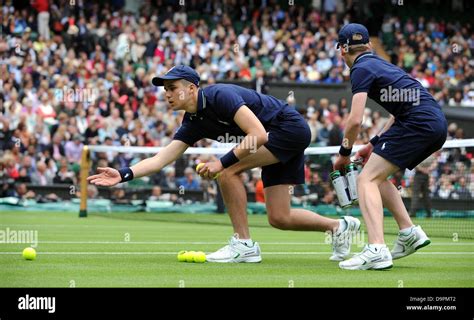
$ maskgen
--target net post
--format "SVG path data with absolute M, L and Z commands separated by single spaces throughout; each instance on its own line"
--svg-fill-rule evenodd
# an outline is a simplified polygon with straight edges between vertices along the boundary
M 90 160 L 90 153 L 89 149 L 87 145 L 85 145 L 82 151 L 80 167 L 81 167 L 80 172 L 80 191 L 81 189 L 80 198 L 80 206 L 79 217 L 87 217 L 87 178 L 89 174 Z

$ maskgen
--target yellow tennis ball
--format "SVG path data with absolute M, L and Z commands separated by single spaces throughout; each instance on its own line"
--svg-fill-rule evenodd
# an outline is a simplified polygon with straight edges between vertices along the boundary
M 34 248 L 30 247 L 26 248 L 25 248 L 22 253 L 24 259 L 29 260 L 35 260 L 36 258 L 36 252 Z
M 180 251 L 177 256 L 178 261 L 181 262 L 186 262 L 186 259 L 185 254 L 188 252 L 186 251 Z
M 195 251 L 190 251 L 188 252 L 184 253 L 186 262 L 194 262 L 194 257 L 196 253 Z
M 194 258 L 194 262 L 199 263 L 204 263 L 206 260 L 206 256 L 204 252 L 200 251 L 199 251 L 195 253 Z
M 205 163 L 199 163 L 196 167 L 196 171 L 197 171 L 201 170 L 199 169 L 203 167 Z
M 196 171 L 197 173 L 200 169 L 201 168 L 206 164 L 204 163 L 199 163 L 196 167 Z M 213 178 L 213 179 L 217 179 L 220 175 L 220 173 L 217 173 Z

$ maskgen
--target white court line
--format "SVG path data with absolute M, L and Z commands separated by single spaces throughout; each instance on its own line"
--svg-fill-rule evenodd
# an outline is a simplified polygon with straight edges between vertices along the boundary
M 136 226 L 125 226 L 103 225 L 91 225 L 69 224 L 36 224 L 0 224 L 0 226 L 5 227 L 20 227 L 41 228 L 45 227 L 49 228 L 51 227 L 66 228 L 71 227 L 78 228 L 76 227 L 85 228 L 101 228 L 99 227 L 108 228 L 129 228 L 127 229 L 138 227 Z M 145 225 L 141 226 L 137 226 L 141 228 L 143 227 L 146 228 L 156 228 L 156 225 Z
M 226 242 L 208 242 L 204 241 L 200 242 L 173 241 L 133 241 L 128 242 L 122 241 L 38 241 L 39 244 L 129 244 L 166 245 L 172 244 L 181 245 L 213 245 L 226 244 Z M 259 244 L 264 245 L 327 245 L 330 243 L 320 242 L 259 242 Z M 474 246 L 474 242 L 469 243 L 455 242 L 435 242 L 430 244 L 431 245 L 456 246 Z
M 73 255 L 176 255 L 178 252 L 43 252 L 39 251 L 38 254 L 41 255 L 66 255 L 64 256 Z M 266 252 L 261 255 L 323 255 L 330 255 L 332 252 Z M 418 252 L 417 255 L 474 255 L 474 252 Z M 22 252 L 0 252 L 0 255 L 20 255 Z

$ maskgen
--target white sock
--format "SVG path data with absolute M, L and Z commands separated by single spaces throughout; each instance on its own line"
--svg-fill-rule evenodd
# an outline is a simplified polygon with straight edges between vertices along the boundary
M 372 251 L 378 252 L 383 248 L 387 246 L 384 244 L 368 244 L 369 249 L 373 250 Z
M 405 228 L 400 230 L 399 233 L 402 235 L 409 235 L 411 233 L 412 229 L 415 226 L 410 226 L 412 227 Z
M 238 239 L 238 241 L 249 247 L 253 245 L 253 241 L 250 239 Z
M 347 222 L 343 219 L 339 219 L 339 228 L 338 228 L 336 233 L 339 234 L 345 231 L 347 227 Z

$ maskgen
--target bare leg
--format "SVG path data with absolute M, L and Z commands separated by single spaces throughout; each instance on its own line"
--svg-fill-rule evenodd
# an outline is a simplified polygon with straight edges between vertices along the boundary
M 266 205 L 269 222 L 273 227 L 284 230 L 313 231 L 333 231 L 338 229 L 339 225 L 339 220 L 327 218 L 308 210 L 300 209 L 291 209 L 290 206 L 291 196 L 290 189 L 291 185 L 276 185 L 264 189 L 266 202 Z
M 383 223 L 383 207 L 382 198 L 379 187 L 382 182 L 386 181 L 387 177 L 398 170 L 398 167 L 373 152 L 358 178 L 358 189 L 360 209 L 361 209 L 366 225 L 368 234 L 368 240 L 369 244 L 384 244 Z
M 390 182 L 390 181 L 386 180 L 379 185 L 380 194 L 382 198 L 383 204 L 392 214 L 398 225 L 400 229 L 404 229 L 413 226 L 413 224 L 408 213 L 397 188 Z
M 267 149 L 263 146 L 258 149 L 256 153 L 252 154 L 235 164 L 225 169 L 218 178 L 218 182 L 221 189 L 222 195 L 226 206 L 233 226 L 234 232 L 238 234 L 240 239 L 249 239 L 250 235 L 247 216 L 247 198 L 244 186 L 239 176 L 240 173 L 251 168 L 259 167 L 276 163 L 280 161 Z

